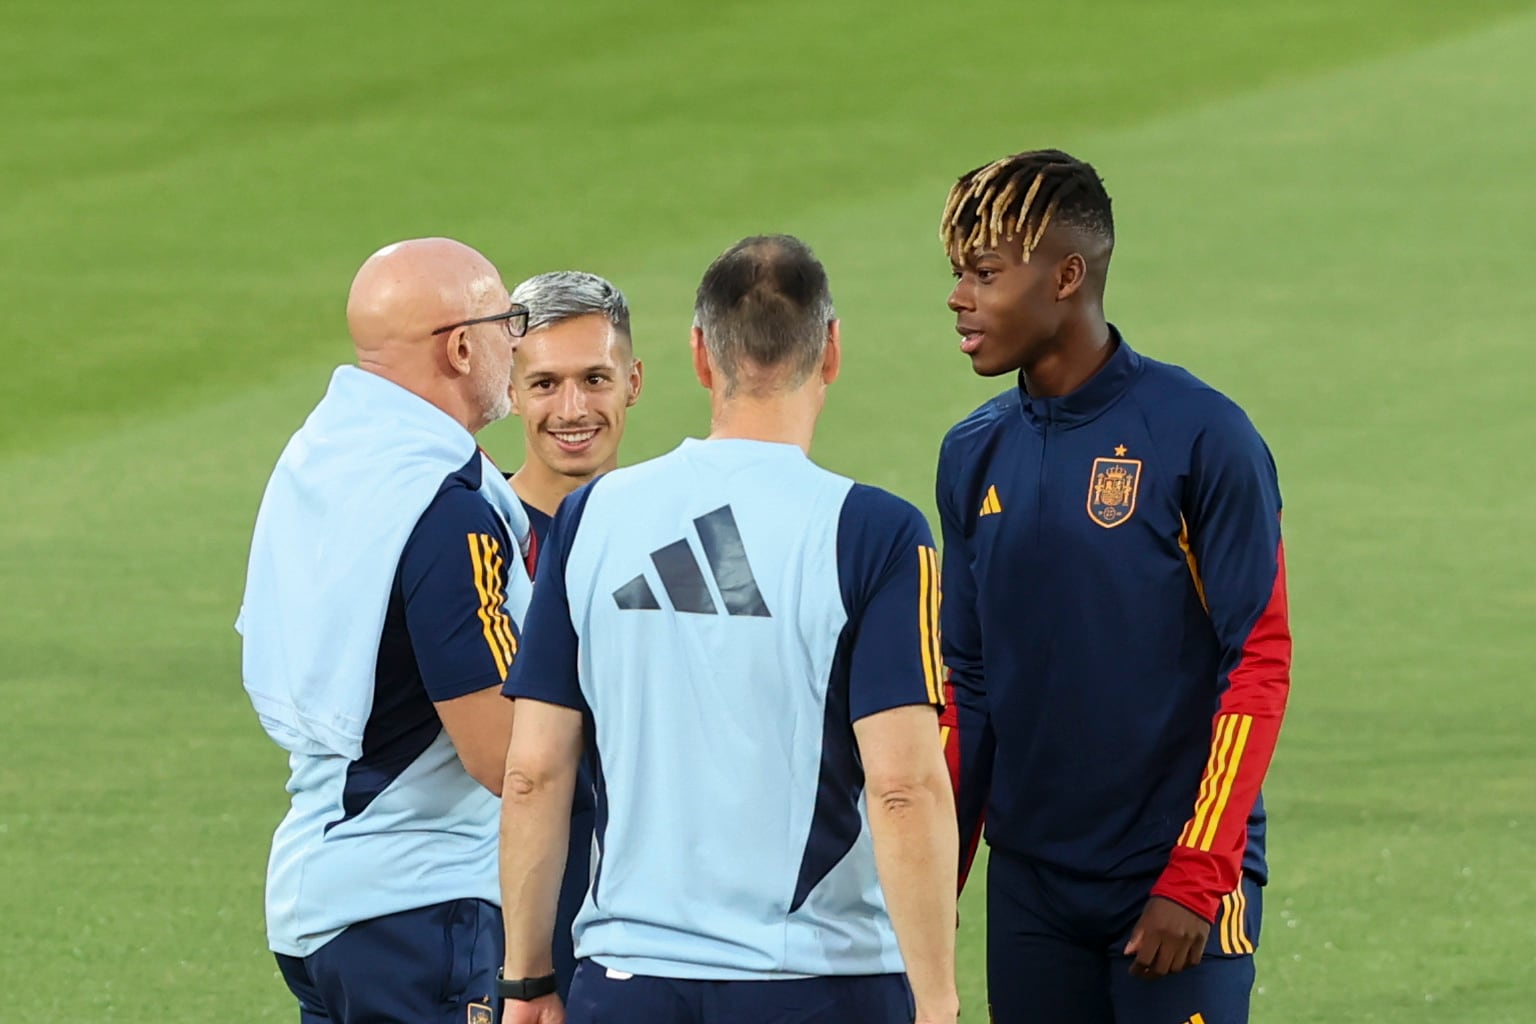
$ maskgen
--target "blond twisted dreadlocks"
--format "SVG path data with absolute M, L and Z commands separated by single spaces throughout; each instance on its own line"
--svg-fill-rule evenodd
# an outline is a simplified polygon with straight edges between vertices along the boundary
M 1090 232 L 1113 245 L 1113 223 L 1110 198 L 1092 166 L 1058 150 L 1037 150 L 1004 157 L 964 174 L 951 189 L 941 218 L 940 239 L 952 261 L 960 263 L 965 255 L 980 248 L 995 248 L 1004 238 L 1022 246 L 1022 260 L 1027 263 L 1053 220 Z

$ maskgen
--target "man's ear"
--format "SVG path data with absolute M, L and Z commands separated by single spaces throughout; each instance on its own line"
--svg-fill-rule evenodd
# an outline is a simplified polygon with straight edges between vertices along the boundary
M 1079 253 L 1074 252 L 1063 258 L 1057 265 L 1056 272 L 1057 301 L 1063 301 L 1069 298 L 1082 287 L 1086 279 L 1087 273 L 1086 259 Z
M 460 375 L 468 375 L 471 367 L 470 350 L 467 327 L 459 327 L 447 333 L 443 342 L 445 358 L 448 365 Z
M 821 377 L 824 385 L 829 385 L 835 381 L 839 374 L 841 365 L 840 320 L 831 320 L 828 326 L 828 335 L 821 368 Z
M 638 359 L 633 359 L 628 376 L 629 393 L 626 402 L 626 407 L 633 406 L 637 401 L 643 387 L 644 378 L 642 361 Z
M 690 344 L 695 374 L 700 384 L 707 389 L 712 389 L 714 369 L 710 362 L 709 354 L 700 328 L 696 326 L 691 329 Z

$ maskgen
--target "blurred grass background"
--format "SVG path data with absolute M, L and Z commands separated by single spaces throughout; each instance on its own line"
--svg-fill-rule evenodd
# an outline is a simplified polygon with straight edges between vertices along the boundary
M 1272 861 L 1255 1021 L 1529 1022 L 1533 1012 L 1536 712 L 1526 694 L 1536 612 L 1531 323 L 1536 303 L 1523 271 L 1536 241 L 1536 4 L 1106 2 L 1082 9 L 858 3 L 463 4 L 238 2 L 215 5 L 9 2 L 0 13 L 0 585 L 7 596 L 0 622 L 0 1021 L 35 1022 L 73 1014 L 111 1021 L 293 1020 L 294 1008 L 264 947 L 260 896 L 268 838 L 284 807 L 285 758 L 260 734 L 240 687 L 234 619 L 257 498 L 277 452 L 349 352 L 341 315 L 349 276 L 373 248 L 405 236 L 447 233 L 484 249 L 508 279 L 571 265 L 610 276 L 630 295 L 648 390 L 630 420 L 626 462 L 707 430 L 707 403 L 686 369 L 691 293 L 707 261 L 742 234 L 790 230 L 810 240 L 829 267 L 844 324 L 847 361 L 817 439 L 817 459 L 930 507 L 934 458 L 942 430 L 1002 385 L 971 378 L 943 304 L 950 280 L 934 227 L 950 181 L 1002 152 L 1057 145 L 1096 163 L 1115 198 L 1119 236 L 1108 311 L 1140 350 L 1187 366 L 1244 404 L 1277 453 L 1285 494 L 1296 657 L 1292 708 L 1268 787 Z M 980 885 L 964 899 L 962 978 L 967 1020 L 984 1015 Z M 521 454 L 516 423 L 482 435 L 504 464 Z

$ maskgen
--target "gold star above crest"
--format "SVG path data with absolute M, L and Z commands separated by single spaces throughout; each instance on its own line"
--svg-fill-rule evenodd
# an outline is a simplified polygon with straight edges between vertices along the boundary
M 1116 457 L 1124 457 L 1128 451 L 1127 447 L 1122 444 L 1115 447 L 1114 452 Z

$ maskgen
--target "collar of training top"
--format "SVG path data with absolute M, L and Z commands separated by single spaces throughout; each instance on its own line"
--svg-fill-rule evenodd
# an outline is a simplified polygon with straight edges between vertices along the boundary
M 1078 389 L 1064 396 L 1038 398 L 1030 396 L 1024 387 L 1021 371 L 1018 382 L 1021 410 L 1026 418 L 1034 423 L 1061 426 L 1071 426 L 1092 420 L 1121 397 L 1140 373 L 1144 360 L 1124 340 L 1119 331 L 1110 324 L 1111 344 L 1115 346 L 1115 351 L 1106 364 Z

